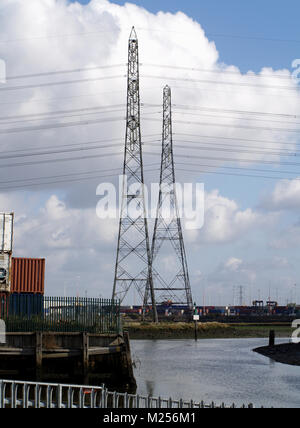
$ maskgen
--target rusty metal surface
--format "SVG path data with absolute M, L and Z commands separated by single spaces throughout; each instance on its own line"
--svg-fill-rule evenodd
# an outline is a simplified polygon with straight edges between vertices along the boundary
M 11 293 L 25 293 L 40 294 L 44 294 L 45 263 L 45 259 L 23 258 L 18 258 L 12 257 L 11 281 L 11 285 L 10 289 Z

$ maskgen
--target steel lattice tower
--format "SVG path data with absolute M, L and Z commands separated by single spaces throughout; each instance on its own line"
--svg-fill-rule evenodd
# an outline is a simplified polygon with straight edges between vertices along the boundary
M 153 289 L 151 257 L 145 201 L 141 135 L 140 122 L 139 64 L 138 45 L 137 35 L 133 26 L 129 39 L 128 54 L 128 72 L 127 105 L 126 132 L 123 174 L 126 178 L 123 182 L 118 241 L 114 283 L 113 288 L 113 298 L 119 299 L 122 303 L 132 285 L 137 291 L 143 303 L 147 287 L 150 292 L 153 309 L 154 320 L 157 321 L 157 316 Z
M 176 194 L 174 161 L 173 154 L 172 125 L 171 96 L 171 90 L 169 86 L 165 86 L 163 93 L 163 122 L 160 185 L 157 212 L 155 222 L 151 253 L 152 261 L 154 290 L 156 303 L 159 304 L 169 300 L 175 305 L 186 305 L 192 310 L 193 304 L 186 256 Z M 169 242 L 169 247 L 168 256 L 172 251 L 175 259 L 176 267 L 172 265 L 175 271 L 175 276 L 173 271 L 170 279 L 166 279 L 165 275 L 162 275 L 161 270 L 157 265 L 161 262 L 163 247 Z M 168 217 L 164 215 L 166 207 L 169 207 Z M 147 300 L 149 295 L 149 289 L 147 294 L 144 299 Z

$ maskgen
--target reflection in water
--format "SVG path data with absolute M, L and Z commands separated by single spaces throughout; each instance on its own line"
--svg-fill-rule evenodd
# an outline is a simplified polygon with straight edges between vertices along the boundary
M 290 366 L 281 364 L 253 352 L 252 349 L 266 344 L 266 339 L 227 339 L 219 340 L 209 339 L 196 342 L 192 340 L 163 340 L 131 341 L 131 349 L 141 362 L 140 366 L 135 369 L 135 376 L 137 381 L 139 394 L 167 397 L 171 396 L 175 399 L 183 398 L 187 400 L 225 402 L 229 404 L 247 404 L 252 403 L 257 406 L 276 407 L 300 407 L 300 367 Z

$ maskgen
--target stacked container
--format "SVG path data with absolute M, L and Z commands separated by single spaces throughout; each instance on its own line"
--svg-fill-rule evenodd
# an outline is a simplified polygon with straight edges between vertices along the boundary
M 28 293 L 36 295 L 36 294 L 43 295 L 44 293 L 45 262 L 45 259 L 29 258 L 20 258 L 12 257 L 11 281 L 11 285 L 10 292 L 20 294 L 28 294 Z
M 9 299 L 8 305 L 2 305 L 2 311 L 8 311 L 8 314 L 19 317 L 30 317 L 36 315 L 41 315 L 43 312 L 44 279 L 45 275 L 45 259 L 27 258 L 20 258 L 12 257 L 11 274 L 11 279 Z

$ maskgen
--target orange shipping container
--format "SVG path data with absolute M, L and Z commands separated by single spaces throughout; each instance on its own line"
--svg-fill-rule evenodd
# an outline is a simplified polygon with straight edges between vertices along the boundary
M 16 258 L 12 257 L 11 284 L 11 293 L 25 293 L 40 294 L 44 294 L 45 261 L 45 259 L 21 258 Z

